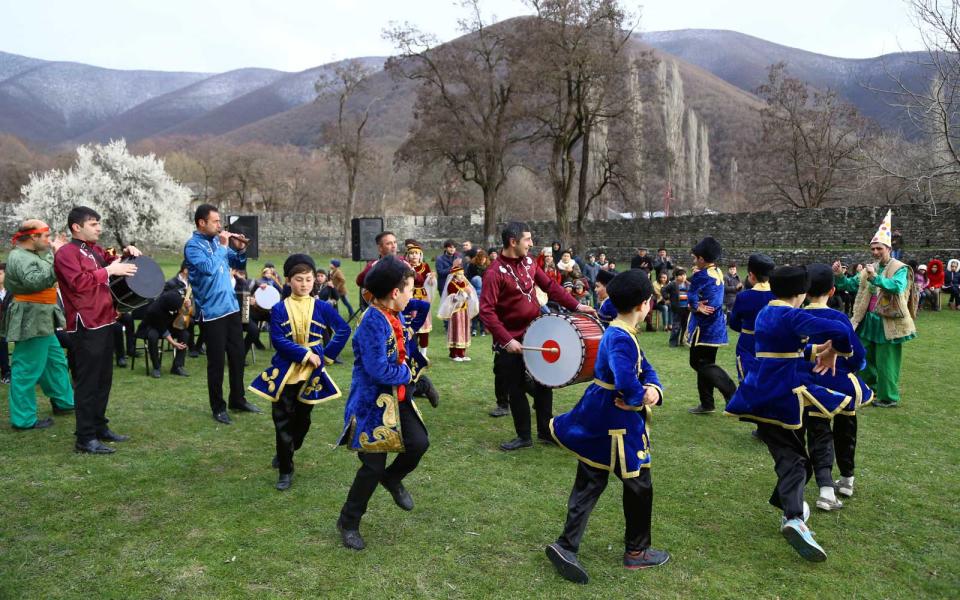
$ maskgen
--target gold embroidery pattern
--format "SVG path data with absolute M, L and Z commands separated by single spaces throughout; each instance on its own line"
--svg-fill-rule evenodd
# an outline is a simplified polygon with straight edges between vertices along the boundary
M 384 409 L 382 420 L 383 424 L 373 429 L 373 442 L 365 431 L 360 434 L 359 440 L 362 451 L 371 452 L 402 452 L 404 448 L 401 433 L 399 429 L 398 408 L 398 400 L 390 394 L 380 394 L 376 401 L 377 406 Z
M 266 382 L 267 387 L 268 391 L 272 394 L 276 391 L 277 387 L 276 379 L 280 376 L 280 372 L 278 368 L 273 368 L 263 372 L 261 375 L 261 379 Z

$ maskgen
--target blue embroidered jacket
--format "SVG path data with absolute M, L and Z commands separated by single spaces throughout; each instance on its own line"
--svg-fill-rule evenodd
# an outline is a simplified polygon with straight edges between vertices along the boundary
M 743 381 L 748 373 L 756 367 L 754 330 L 756 317 L 759 313 L 768 303 L 776 298 L 770 290 L 769 283 L 764 282 L 756 284 L 753 288 L 738 293 L 729 315 L 728 322 L 731 329 L 740 333 L 736 348 L 737 370 L 739 382 Z
M 610 299 L 606 298 L 601 304 L 598 310 L 598 318 L 605 327 L 617 317 L 617 312 Z
M 275 352 L 270 365 L 247 388 L 258 395 L 274 402 L 278 401 L 287 380 L 292 374 L 296 365 L 306 363 L 309 353 L 317 354 L 321 359 L 321 366 L 313 370 L 307 380 L 296 384 L 302 386 L 297 398 L 303 403 L 314 404 L 340 397 L 342 393 L 325 370 L 325 365 L 331 363 L 341 352 L 350 336 L 351 328 L 329 303 L 313 299 L 313 310 L 306 347 L 299 345 L 295 341 L 287 304 L 294 301 L 289 299 L 274 305 L 270 313 L 270 336 Z M 323 346 L 323 336 L 326 330 L 333 330 L 333 335 L 327 345 Z
M 419 345 L 418 335 L 416 334 L 430 316 L 430 302 L 411 298 L 403 312 L 405 323 L 405 347 L 407 352 L 406 361 L 412 372 L 412 381 L 417 382 L 430 363 L 428 359 L 423 355 Z
M 824 304 L 809 304 L 805 310 L 819 318 L 833 320 L 843 325 L 847 330 L 847 338 L 852 352 L 837 358 L 836 374 L 813 375 L 815 383 L 852 397 L 853 401 L 841 412 L 853 416 L 857 407 L 868 404 L 873 401 L 873 392 L 857 374 L 866 367 L 866 352 L 847 315 Z M 810 360 L 815 360 L 811 345 L 826 343 L 827 337 L 823 335 L 811 335 L 809 340 L 810 344 L 805 350 L 805 357 Z
M 658 404 L 662 403 L 662 390 L 657 374 L 645 357 L 635 336 L 636 330 L 619 320 L 614 320 L 605 332 L 600 343 L 594 369 L 595 378 L 579 401 L 571 411 L 553 418 L 550 423 L 552 434 L 559 443 L 586 464 L 612 472 L 618 465 L 620 477 L 627 478 L 638 476 L 640 467 L 649 467 L 650 459 L 649 420 L 650 408 L 643 405 L 643 398 L 648 388 L 653 387 L 660 395 Z M 614 405 L 617 397 L 636 410 L 624 410 Z
M 696 270 L 690 279 L 690 287 L 688 294 L 690 313 L 687 335 L 687 341 L 689 345 L 719 346 L 726 345 L 728 341 L 726 326 L 726 320 L 723 310 L 723 301 L 724 289 L 722 272 L 714 264 L 704 269 Z M 705 315 L 697 311 L 699 303 L 704 301 L 716 310 L 710 315 Z
M 387 318 L 378 308 L 371 306 L 365 310 L 354 333 L 352 344 L 355 357 L 350 391 L 344 413 L 344 426 L 337 445 L 348 445 L 351 449 L 366 452 L 400 452 L 404 450 L 399 417 L 398 387 L 411 383 L 413 374 L 406 362 L 398 364 L 399 352 L 398 341 Z M 405 402 L 413 403 L 412 390 L 407 390 Z M 396 316 L 405 328 L 405 317 L 401 313 Z
M 804 359 L 806 339 L 815 336 L 832 340 L 834 349 L 841 353 L 851 351 L 846 326 L 834 320 L 818 318 L 806 310 L 794 308 L 785 302 L 774 299 L 757 316 L 755 327 L 757 368 L 749 372 L 726 407 L 725 414 L 749 420 L 776 424 L 788 429 L 799 429 L 802 425 L 804 408 L 809 405 L 827 417 L 831 417 L 848 406 L 852 399 L 848 395 L 823 387 L 823 381 L 812 373 L 813 363 Z

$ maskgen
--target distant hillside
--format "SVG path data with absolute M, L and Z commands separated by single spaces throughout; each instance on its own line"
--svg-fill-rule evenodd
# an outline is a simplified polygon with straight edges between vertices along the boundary
M 107 120 L 149 100 L 209 77 L 209 74 L 150 71 L 123 71 L 96 67 L 77 63 L 41 61 L 0 52 L 0 73 L 13 73 L 0 81 L 0 130 L 30 140 L 42 142 L 59 142 L 76 137 L 98 126 Z
M 752 92 L 766 80 L 769 65 L 782 61 L 787 63 L 790 74 L 820 89 L 832 89 L 886 129 L 903 131 L 909 138 L 916 134 L 904 120 L 902 110 L 888 106 L 883 97 L 863 87 L 868 86 L 881 89 L 893 89 L 887 72 L 899 75 L 914 89 L 925 89 L 928 77 L 918 63 L 926 54 L 922 52 L 894 53 L 867 59 L 848 59 L 827 56 L 785 46 L 733 31 L 719 30 L 689 29 L 643 33 L 640 37 L 643 42 L 702 68 L 745 91 Z
M 272 82 L 238 97 L 194 118 L 183 122 L 167 130 L 164 134 L 203 135 L 219 135 L 235 130 L 303 104 L 311 102 L 316 96 L 314 85 L 323 74 L 331 72 L 346 60 L 312 68 L 298 73 L 286 74 Z M 366 57 L 357 59 L 369 68 L 376 71 L 381 69 L 385 61 L 385 57 Z
M 206 114 L 241 96 L 246 95 L 252 89 L 257 89 L 270 84 L 284 76 L 283 72 L 265 69 L 240 69 L 210 77 L 188 86 L 149 100 L 108 120 L 98 127 L 79 136 L 78 141 L 105 141 L 122 137 L 134 141 L 154 135 Z

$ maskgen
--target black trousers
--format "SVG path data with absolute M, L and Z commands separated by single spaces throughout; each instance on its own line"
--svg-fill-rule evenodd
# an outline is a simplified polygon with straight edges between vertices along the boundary
M 700 405 L 711 410 L 715 408 L 714 395 L 714 389 L 719 390 L 727 402 L 731 398 L 736 390 L 736 385 L 727 373 L 716 363 L 717 347 L 699 345 L 690 347 L 689 364 L 697 372 L 697 382 Z
M 854 477 L 855 455 L 857 439 L 857 415 L 849 415 L 837 414 L 833 420 L 833 436 L 837 466 L 842 477 Z
M 835 457 L 833 434 L 830 427 L 830 420 L 810 415 L 812 411 L 808 406 L 805 417 L 805 426 L 808 452 L 817 484 L 821 487 L 833 485 L 832 469 Z
M 341 525 L 346 529 L 358 529 L 362 517 L 366 512 L 368 503 L 378 485 L 382 483 L 385 487 L 390 488 L 400 483 L 408 474 L 414 470 L 429 447 L 429 438 L 426 430 L 409 401 L 399 402 L 399 417 L 405 451 L 398 454 L 388 468 L 386 465 L 387 453 L 377 453 L 359 452 L 358 457 L 362 464 L 357 472 L 340 515 Z
M 577 554 L 590 515 L 608 482 L 610 472 L 586 464 L 579 460 L 574 485 L 569 498 L 567 516 L 563 532 L 556 542 L 565 549 Z M 626 551 L 643 551 L 651 546 L 651 525 L 653 494 L 650 470 L 642 467 L 638 477 L 623 479 L 616 468 L 614 473 L 623 482 L 623 511 L 625 522 L 624 542 Z
M 0 339 L 0 377 L 4 377 L 9 378 L 11 375 L 11 370 L 9 356 L 9 348 L 7 339 L 4 337 Z
M 185 344 L 189 347 L 192 334 L 192 329 L 187 330 L 171 329 L 170 332 L 173 339 L 181 343 Z M 174 358 L 172 366 L 172 370 L 180 369 L 184 368 L 186 359 L 187 350 L 174 350 Z
M 78 324 L 77 332 L 70 334 L 75 365 L 74 376 L 75 416 L 76 420 L 76 436 L 79 443 L 88 442 L 107 429 L 108 420 L 105 415 L 112 383 L 114 343 L 114 326 L 110 325 L 96 329 L 87 329 Z
M 293 469 L 293 459 L 295 451 L 301 448 L 306 435 L 310 428 L 313 405 L 304 403 L 297 398 L 303 384 L 285 385 L 278 401 L 272 403 L 272 416 L 275 427 L 276 439 L 276 454 L 278 458 L 279 470 L 281 474 L 291 473 Z
M 789 519 L 802 517 L 804 489 L 813 472 L 804 441 L 804 429 L 789 430 L 773 424 L 758 423 L 758 433 L 762 441 L 766 444 L 774 462 L 777 481 L 769 501 L 771 505 L 783 510 L 785 516 Z
M 506 391 L 517 436 L 523 439 L 531 439 L 530 406 L 526 396 L 527 391 L 526 372 L 521 354 L 512 354 L 505 351 L 497 351 L 494 358 L 494 366 L 495 390 L 502 389 Z M 538 435 L 542 437 L 550 437 L 549 422 L 552 417 L 552 407 L 553 395 L 550 389 L 535 382 L 530 390 L 534 400 Z
M 214 414 L 224 411 L 227 407 L 223 395 L 224 360 L 225 356 L 229 372 L 229 405 L 236 408 L 245 402 L 244 367 L 245 350 L 243 340 L 243 328 L 239 311 L 216 319 L 202 322 L 202 331 L 206 346 L 208 391 L 210 406 Z
M 245 354 L 250 351 L 251 346 L 255 346 L 259 350 L 263 350 L 266 348 L 260 340 L 260 328 L 259 330 L 260 321 L 250 319 L 248 323 L 242 326 L 245 333 L 244 342 Z
M 136 334 L 133 316 L 127 312 L 119 315 L 117 322 L 113 325 L 114 347 L 115 356 L 117 360 L 124 356 L 133 356 L 136 352 Z

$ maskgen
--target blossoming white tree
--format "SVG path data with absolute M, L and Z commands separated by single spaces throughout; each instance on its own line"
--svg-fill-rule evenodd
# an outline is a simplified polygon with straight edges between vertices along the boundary
M 178 247 L 190 236 L 192 225 L 189 210 L 191 192 L 166 173 L 163 161 L 152 155 L 136 156 L 129 153 L 124 139 L 101 145 L 78 146 L 76 163 L 67 171 L 55 170 L 32 174 L 28 183 L 21 188 L 22 200 L 14 210 L 18 219 L 41 218 L 50 223 L 52 228 L 63 228 L 70 206 L 85 205 L 100 213 L 104 229 L 103 240 L 105 244 L 136 244 L 148 247 Z

